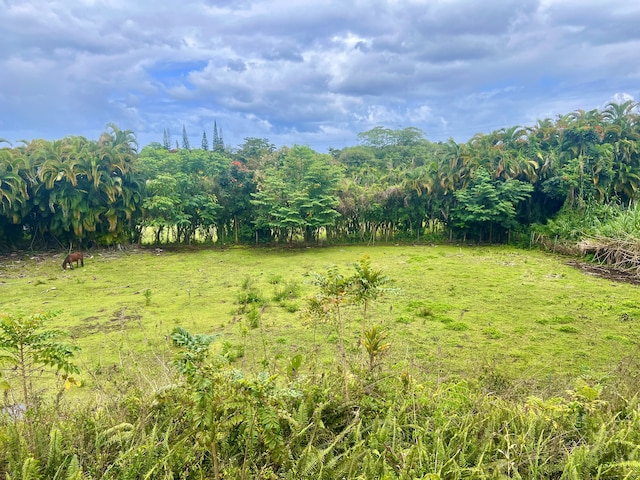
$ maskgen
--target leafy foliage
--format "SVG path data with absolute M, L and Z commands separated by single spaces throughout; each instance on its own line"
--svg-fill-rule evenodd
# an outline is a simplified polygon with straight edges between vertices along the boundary
M 489 173 L 485 169 L 481 168 L 474 172 L 471 183 L 468 188 L 454 193 L 459 203 L 452 213 L 453 224 L 462 231 L 468 231 L 476 233 L 481 238 L 486 231 L 489 242 L 493 242 L 493 226 L 499 226 L 508 231 L 517 226 L 516 217 L 516 207 L 519 203 L 528 198 L 533 189 L 530 184 L 517 180 L 509 179 L 505 181 L 491 180 Z
M 173 343 L 176 347 L 183 348 L 184 350 L 173 363 L 180 372 L 186 375 L 195 375 L 197 369 L 207 358 L 209 354 L 209 345 L 219 336 L 215 335 L 202 335 L 204 334 L 193 335 L 182 327 L 175 327 L 172 332 L 171 336 Z
M 289 239 L 296 233 L 302 233 L 307 241 L 316 239 L 320 228 L 332 225 L 337 217 L 335 193 L 340 177 L 339 169 L 331 163 L 327 157 L 323 157 L 315 153 L 308 147 L 295 146 L 286 152 L 278 164 L 266 169 L 251 203 L 256 207 L 256 226 L 271 229 L 279 239 Z
M 96 142 L 75 136 L 53 141 L 36 140 L 16 146 L 6 143 L 0 150 L 0 249 L 15 246 L 125 243 L 148 240 L 150 231 L 155 242 L 195 242 L 242 243 L 344 241 L 373 243 L 377 241 L 466 240 L 497 242 L 522 241 L 531 224 L 545 224 L 561 210 L 580 216 L 587 204 L 618 204 L 627 209 L 637 203 L 640 187 L 640 124 L 637 102 L 609 103 L 603 110 L 575 111 L 555 119 L 542 119 L 531 127 L 514 126 L 476 135 L 462 145 L 452 140 L 432 144 L 415 126 L 396 130 L 380 126 L 359 134 L 360 144 L 320 154 L 303 145 L 277 148 L 266 139 L 248 138 L 236 149 L 226 148 L 215 122 L 211 150 L 204 132 L 200 149 L 191 149 L 184 126 L 182 148 L 172 149 L 170 134 L 165 128 L 163 143 L 154 143 L 139 151 L 134 134 L 112 125 Z
M 74 354 L 80 348 L 75 346 L 63 343 L 57 340 L 65 334 L 59 330 L 44 330 L 45 324 L 54 315 L 50 313 L 41 313 L 28 316 L 0 314 L 0 365 L 5 376 L 8 381 L 7 386 L 15 379 L 21 387 L 22 400 L 27 408 L 32 407 L 33 397 L 33 382 L 49 370 L 64 381 L 68 383 L 76 383 L 71 375 L 79 373 L 79 369 L 73 361 Z

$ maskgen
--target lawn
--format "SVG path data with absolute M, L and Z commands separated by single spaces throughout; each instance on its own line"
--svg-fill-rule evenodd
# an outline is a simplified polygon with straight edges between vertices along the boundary
M 343 275 L 354 274 L 353 264 L 368 255 L 373 267 L 382 270 L 393 282 L 394 289 L 370 306 L 366 322 L 384 327 L 390 347 L 385 363 L 392 368 L 413 368 L 435 381 L 458 376 L 484 377 L 498 388 L 506 381 L 511 388 L 555 390 L 567 385 L 567 380 L 582 377 L 600 382 L 636 353 L 640 323 L 639 286 L 594 277 L 566 264 L 569 259 L 540 252 L 500 247 L 411 246 L 380 245 L 315 248 L 218 248 L 175 251 L 150 248 L 126 251 L 91 251 L 85 255 L 85 267 L 62 271 L 62 254 L 16 254 L 0 257 L 0 311 L 5 313 L 58 312 L 50 326 L 69 332 L 71 341 L 83 348 L 77 356 L 86 390 L 124 363 L 136 365 L 155 383 L 162 383 L 161 368 L 172 359 L 170 333 L 178 325 L 193 333 L 220 334 L 213 346 L 239 367 L 284 372 L 290 359 L 299 354 L 303 358 L 302 369 L 329 368 L 339 357 L 339 332 L 333 319 L 323 321 L 306 314 L 307 298 L 319 291 L 310 281 L 312 272 L 323 274 L 334 264 Z M 342 305 L 348 359 L 356 366 L 361 360 L 362 306 Z M 250 290 L 258 302 L 243 312 L 238 300 Z

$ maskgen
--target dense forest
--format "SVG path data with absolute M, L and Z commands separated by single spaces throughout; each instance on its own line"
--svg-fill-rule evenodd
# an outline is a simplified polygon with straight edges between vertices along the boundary
M 238 148 L 226 148 L 216 127 L 211 147 L 204 131 L 200 148 L 191 148 L 184 128 L 181 149 L 165 129 L 163 141 L 139 149 L 134 133 L 113 125 L 96 141 L 72 135 L 56 141 L 35 140 L 10 143 L 4 139 L 0 154 L 0 248 L 33 248 L 127 244 L 133 242 L 177 242 L 258 243 L 304 241 L 366 242 L 440 240 L 482 242 L 530 242 L 532 231 L 568 237 L 575 233 L 574 222 L 594 210 L 600 218 L 605 210 L 613 215 L 633 207 L 640 185 L 640 117 L 637 102 L 609 103 L 603 110 L 577 111 L 527 127 L 515 126 L 473 136 L 467 143 L 430 142 L 422 131 L 412 127 L 396 130 L 379 127 L 359 134 L 359 145 L 319 153 L 304 145 L 277 148 L 265 138 L 247 138 Z M 565 223 L 558 227 L 558 218 L 565 218 Z

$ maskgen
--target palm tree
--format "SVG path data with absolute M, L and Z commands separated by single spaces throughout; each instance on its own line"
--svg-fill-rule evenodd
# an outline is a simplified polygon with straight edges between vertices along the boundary
M 110 123 L 108 126 L 109 130 L 101 135 L 98 141 L 98 155 L 101 161 L 104 165 L 108 165 L 109 175 L 117 174 L 124 177 L 130 171 L 137 154 L 138 144 L 134 133 L 130 130 L 121 130 L 115 125 Z
M 638 117 L 637 110 L 640 104 L 632 100 L 628 100 L 620 104 L 614 102 L 608 103 L 602 114 L 602 120 L 606 123 L 608 127 L 604 133 L 604 138 L 611 143 L 623 138 L 627 138 L 631 137 L 638 141 L 638 131 L 633 128 L 637 125 Z
M 437 155 L 437 179 L 443 194 L 446 195 L 466 186 L 473 172 L 477 166 L 477 157 L 471 155 L 465 144 L 457 144 L 451 137 L 448 141 L 440 146 L 440 151 Z M 480 139 L 480 135 L 476 135 L 476 140 Z
M 494 173 L 494 178 L 512 179 L 518 177 L 521 173 L 526 162 L 522 152 L 527 143 L 528 130 L 517 125 L 509 128 L 504 128 L 494 132 L 488 136 L 489 142 L 485 144 L 486 152 L 487 168 Z
M 133 167 L 137 154 L 138 143 L 131 130 L 121 130 L 113 124 L 108 124 L 109 130 L 101 135 L 97 143 L 78 141 L 82 148 L 78 153 L 83 162 L 82 171 L 88 182 L 86 187 L 90 208 L 84 212 L 86 226 L 93 225 L 92 230 L 100 230 L 100 235 L 109 242 L 119 241 L 120 236 L 133 228 L 133 218 L 141 203 L 141 186 Z M 99 227 L 102 222 L 106 222 L 103 227 Z
M 37 149 L 33 157 L 39 164 L 37 175 L 39 180 L 44 183 L 45 187 L 50 190 L 53 189 L 56 182 L 67 181 L 75 187 L 77 184 L 77 161 L 71 156 L 72 146 L 67 138 L 50 142 L 43 142 Z
M 537 121 L 535 126 L 529 129 L 528 139 L 530 143 L 534 137 L 542 149 L 558 146 L 559 142 L 559 131 L 552 119 L 546 118 L 545 119 Z
M 640 189 L 640 142 L 629 139 L 623 138 L 612 144 L 613 154 L 613 175 L 612 184 L 614 193 L 623 196 L 623 201 L 627 204 L 636 199 L 637 193 Z
M 435 180 L 434 177 L 434 168 L 437 168 L 434 162 L 432 163 L 415 168 L 410 168 L 405 171 L 402 177 L 403 179 L 403 184 L 408 191 L 414 192 L 419 198 L 425 193 L 430 195 L 434 187 Z
M 15 153 L 12 149 L 2 148 L 0 151 L 0 213 L 10 218 L 13 223 L 18 223 L 20 220 L 20 210 L 18 206 L 23 204 L 28 200 L 27 185 L 24 179 L 20 174 L 21 155 Z

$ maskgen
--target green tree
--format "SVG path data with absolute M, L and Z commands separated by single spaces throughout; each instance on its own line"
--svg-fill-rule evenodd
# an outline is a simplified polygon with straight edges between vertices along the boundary
M 202 141 L 201 142 L 201 146 L 202 150 L 207 151 L 209 150 L 209 146 L 206 134 L 206 131 L 203 131 Z
M 631 138 L 638 140 L 640 133 L 637 129 L 639 117 L 638 112 L 638 108 L 640 104 L 632 100 L 628 100 L 620 104 L 613 102 L 608 103 L 602 113 L 602 119 L 606 127 L 603 131 L 603 136 L 605 140 L 612 143 L 620 139 Z
M 314 296 L 308 299 L 310 311 L 318 316 L 325 316 L 330 317 L 334 315 L 339 339 L 338 346 L 342 361 L 344 388 L 347 401 L 349 397 L 348 370 L 347 354 L 344 342 L 344 324 L 342 310 L 342 306 L 347 302 L 349 293 L 351 286 L 351 279 L 341 274 L 335 265 L 327 268 L 325 274 L 321 274 L 313 272 L 311 276 L 311 283 L 319 288 L 319 292 Z
M 214 152 L 220 152 L 224 151 L 224 141 L 222 135 L 222 130 L 218 131 L 217 123 L 214 119 L 213 141 L 213 148 L 212 148 Z
M 182 148 L 188 151 L 191 150 L 187 133 L 186 128 L 183 124 L 182 139 Z
M 528 197 L 533 189 L 532 185 L 518 180 L 508 180 L 504 181 L 492 179 L 486 169 L 480 168 L 475 172 L 471 185 L 465 189 L 455 192 L 458 204 L 452 213 L 454 226 L 466 235 L 468 232 L 477 234 L 481 241 L 484 233 L 489 242 L 494 242 L 494 226 L 500 226 L 508 232 L 517 225 L 516 216 L 516 205 Z
M 176 152 L 168 152 L 162 149 L 148 146 L 141 151 L 137 163 L 141 177 L 145 183 L 145 195 L 143 203 L 141 228 L 153 228 L 158 242 L 162 233 L 171 230 L 176 234 L 174 239 L 181 242 L 191 242 L 198 238 L 202 238 L 206 241 L 213 241 L 216 230 L 220 235 L 221 207 L 217 200 L 223 196 L 220 185 L 228 167 L 228 160 L 219 154 L 197 149 L 191 151 L 183 150 Z
M 265 227 L 271 229 L 277 238 L 292 240 L 295 234 L 303 234 L 305 241 L 317 240 L 320 229 L 330 227 L 339 215 L 336 209 L 338 202 L 335 196 L 341 176 L 341 172 L 328 155 L 321 155 L 304 146 L 294 146 L 293 148 L 283 150 L 280 164 L 267 168 L 259 179 L 257 191 L 253 196 L 252 204 L 256 207 L 256 226 L 260 228 Z
M 104 244 L 129 241 L 134 228 L 141 199 L 141 188 L 134 165 L 137 158 L 137 142 L 132 132 L 110 124 L 97 141 L 90 141 L 83 137 L 69 137 L 51 142 L 36 139 L 24 148 L 25 168 L 25 178 L 29 178 L 29 214 L 25 219 L 25 226 L 32 236 L 32 243 L 39 237 L 46 246 L 53 239 L 59 246 L 91 239 Z
M 362 144 L 378 148 L 390 146 L 406 145 L 414 145 L 423 140 L 424 134 L 421 130 L 415 127 L 409 127 L 399 130 L 394 130 L 378 126 L 366 132 L 359 133 L 358 136 Z
M 5 148 L 0 148 L 0 246 L 8 245 L 17 246 L 24 236 L 23 222 L 29 210 L 30 202 L 30 189 L 34 176 L 29 167 L 27 157 L 19 149 Z
M 251 159 L 238 155 L 239 160 L 228 161 L 226 166 L 217 177 L 217 185 L 218 189 L 216 192 L 221 208 L 218 218 L 219 242 L 225 242 L 232 237 L 236 243 L 240 241 L 252 241 L 256 236 L 261 237 L 260 232 L 255 231 L 253 227 L 253 214 L 254 208 L 251 203 L 252 195 L 255 191 L 254 171 L 250 169 L 248 165 L 256 165 L 259 159 Z
M 626 205 L 631 204 L 637 197 L 637 193 L 640 189 L 640 128 L 640 116 L 638 112 L 639 103 L 629 100 L 619 104 L 613 102 L 608 104 L 602 114 L 602 118 L 604 123 L 602 136 L 605 141 L 611 144 L 612 152 L 611 195 L 617 197 Z
M 21 386 L 22 400 L 28 409 L 33 404 L 33 382 L 44 374 L 51 371 L 57 377 L 69 382 L 73 381 L 71 375 L 79 373 L 79 369 L 73 362 L 74 353 L 80 348 L 58 341 L 64 334 L 61 330 L 45 330 L 45 323 L 52 318 L 53 314 L 47 313 L 39 313 L 28 316 L 0 314 L 0 363 L 7 379 L 7 387 L 14 378 Z
M 5 216 L 14 223 L 18 223 L 21 219 L 20 210 L 20 205 L 24 204 L 28 198 L 26 181 L 20 174 L 21 159 L 19 153 L 7 148 L 2 148 L 0 151 L 0 215 Z
M 97 184 L 94 180 L 94 192 L 89 193 L 89 198 L 102 198 L 102 203 L 98 208 L 104 208 L 105 212 L 101 216 L 97 237 L 102 243 L 110 244 L 127 240 L 140 213 L 142 186 L 135 166 L 138 146 L 135 134 L 129 130 L 121 130 L 113 124 L 108 124 L 109 130 L 102 134 L 98 142 L 98 158 L 100 162 L 100 180 Z
M 147 181 L 146 190 L 147 194 L 142 204 L 143 210 L 143 217 L 142 221 L 144 226 L 153 228 L 155 231 L 155 242 L 159 244 L 162 233 L 167 230 L 176 225 L 188 223 L 188 218 L 181 212 L 180 203 L 180 198 L 177 192 L 178 176 L 184 176 L 184 173 L 176 174 L 162 173 L 155 178 Z
M 164 130 L 163 141 L 163 147 L 166 151 L 171 149 L 171 139 L 170 135 L 169 130 L 165 128 Z
M 350 294 L 355 304 L 363 304 L 363 333 L 366 326 L 367 313 L 369 305 L 389 290 L 391 279 L 382 272 L 382 270 L 373 268 L 369 257 L 365 255 L 356 263 L 354 263 L 355 274 L 350 278 Z

